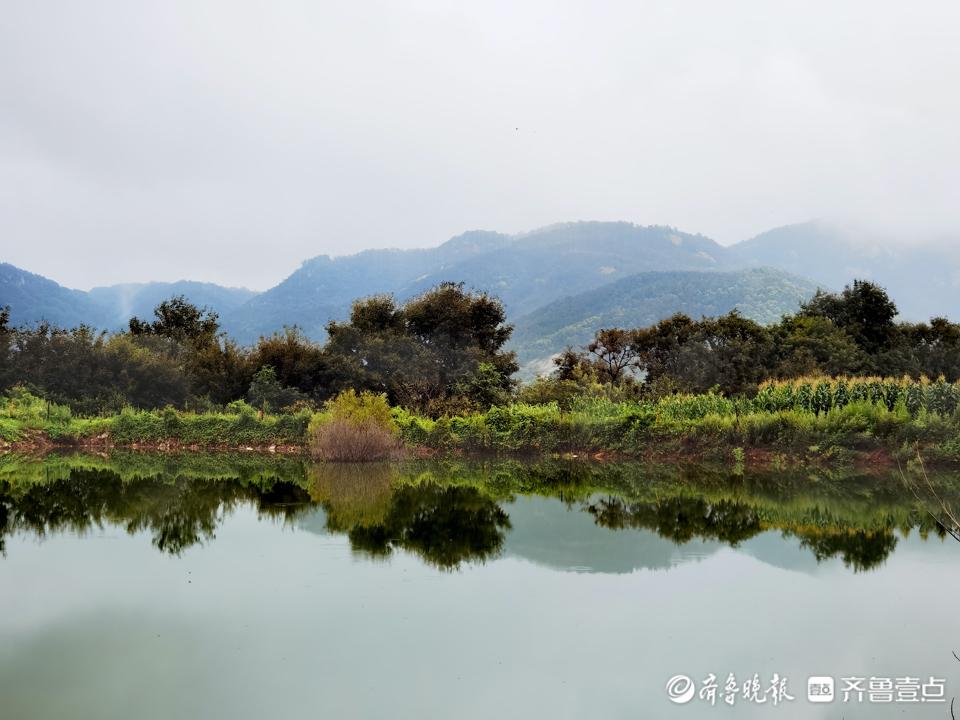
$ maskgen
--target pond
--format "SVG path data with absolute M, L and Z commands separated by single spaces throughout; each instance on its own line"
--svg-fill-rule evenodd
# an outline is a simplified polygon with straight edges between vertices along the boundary
M 936 519 L 960 500 L 960 479 L 875 472 L 742 472 L 721 468 L 570 462 L 411 463 L 383 466 L 312 465 L 284 457 L 119 455 L 0 459 L 0 718 L 710 718 L 950 718 L 950 700 L 960 692 L 960 637 L 956 599 L 960 590 L 960 546 Z

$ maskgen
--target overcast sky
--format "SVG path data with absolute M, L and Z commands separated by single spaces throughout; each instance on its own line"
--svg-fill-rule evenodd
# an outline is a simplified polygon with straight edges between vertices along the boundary
M 960 226 L 960 2 L 940 2 L 768 2 L 437 1 L 108 1 L 4 0 L 0 19 L 0 258 L 73 287 L 152 279 L 200 279 L 264 290 L 311 257 L 369 248 L 433 246 L 469 228 L 517 232 L 560 221 L 594 219 L 671 225 L 730 243 L 779 225 L 820 217 L 891 227 L 908 239 Z

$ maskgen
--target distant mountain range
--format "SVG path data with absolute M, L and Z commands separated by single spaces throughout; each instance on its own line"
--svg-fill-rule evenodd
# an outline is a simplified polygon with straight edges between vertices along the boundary
M 187 281 L 126 284 L 94 288 L 87 292 L 65 288 L 53 281 L 6 263 L 0 263 L 0 306 L 10 306 L 12 324 L 17 325 L 47 321 L 57 326 L 70 327 L 86 324 L 96 328 L 112 330 L 125 328 L 131 316 L 152 317 L 154 308 L 158 303 L 175 295 L 184 295 L 196 304 L 213 308 L 222 313 L 232 311 L 256 296 L 255 292 L 246 289 L 228 288 L 209 283 Z
M 177 293 L 219 312 L 225 331 L 245 345 L 286 325 L 299 325 L 309 336 L 322 340 L 327 321 L 347 317 L 352 300 L 377 293 L 392 293 L 402 301 L 442 281 L 455 281 L 500 297 L 516 327 L 513 345 L 526 363 L 542 361 L 568 344 L 584 344 L 598 327 L 612 325 L 646 325 L 679 310 L 693 316 L 718 314 L 737 308 L 746 316 L 767 323 L 794 309 L 819 286 L 836 290 L 856 277 L 873 279 L 888 288 L 906 319 L 925 319 L 933 315 L 960 316 L 960 301 L 955 290 L 960 279 L 960 253 L 949 248 L 888 249 L 827 224 L 814 222 L 782 227 L 730 247 L 668 227 L 614 222 L 580 222 L 555 225 L 515 236 L 485 231 L 466 232 L 435 248 L 408 250 L 371 250 L 344 257 L 319 256 L 309 260 L 278 285 L 262 293 L 198 282 L 124 284 L 79 292 L 7 264 L 0 264 L 0 305 L 10 305 L 15 325 L 45 320 L 67 327 L 83 323 L 106 329 L 123 328 L 131 315 L 149 316 L 158 302 Z

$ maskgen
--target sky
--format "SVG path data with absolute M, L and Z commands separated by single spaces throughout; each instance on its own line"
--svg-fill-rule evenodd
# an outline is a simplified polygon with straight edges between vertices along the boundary
M 132 0 L 4 0 L 0 22 L 0 259 L 77 288 L 129 281 L 195 279 L 266 290 L 316 254 L 348 254 L 369 247 L 430 247 L 471 228 L 518 232 L 566 220 L 617 220 L 670 225 L 729 244 L 780 225 L 817 218 L 875 228 L 904 243 L 954 233 L 960 223 L 960 2 L 790 1 L 447 1 Z

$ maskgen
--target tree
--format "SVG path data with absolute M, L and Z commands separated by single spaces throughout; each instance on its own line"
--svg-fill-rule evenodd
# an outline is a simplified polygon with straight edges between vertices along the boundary
M 235 343 L 220 336 L 218 314 L 209 308 L 198 308 L 181 295 L 160 303 L 154 310 L 155 319 L 151 324 L 134 317 L 129 322 L 129 332 L 134 337 L 160 337 L 172 340 L 171 352 L 186 374 L 192 379 L 192 395 L 220 404 L 225 404 L 244 395 L 252 375 L 246 356 Z
M 10 309 L 8 306 L 0 307 L 0 388 L 6 387 L 9 383 L 10 367 L 10 353 L 11 331 L 9 327 Z
M 839 295 L 820 291 L 808 302 L 802 305 L 799 315 L 804 316 L 819 316 L 828 318 L 838 327 L 848 332 L 860 348 L 869 355 L 888 348 L 892 343 L 896 329 L 894 321 L 897 314 L 896 306 L 884 289 L 877 284 L 864 280 L 854 280 L 852 286 L 848 285 Z
M 728 395 L 748 395 L 754 393 L 761 382 L 769 376 L 769 369 L 773 363 L 773 343 L 769 330 L 755 322 L 743 317 L 736 310 L 716 318 L 705 318 L 695 324 L 690 338 L 683 346 L 679 353 L 677 365 L 682 371 L 681 376 L 687 386 L 695 392 L 705 392 L 711 388 L 718 387 Z
M 783 378 L 823 374 L 834 375 L 857 374 L 869 365 L 869 357 L 846 331 L 836 326 L 830 318 L 822 316 L 798 315 L 785 317 L 780 324 L 772 329 L 777 357 L 775 368 L 769 368 L 771 375 Z
M 513 385 L 511 376 L 518 368 L 513 353 L 502 350 L 513 329 L 505 323 L 505 313 L 501 303 L 485 294 L 465 291 L 462 284 L 444 283 L 400 306 L 389 296 L 376 296 L 355 302 L 348 322 L 331 322 L 327 328 L 329 338 L 325 351 L 343 386 L 386 393 L 392 403 L 406 405 L 437 414 L 455 395 L 481 408 L 498 390 L 509 393 Z
M 636 344 L 636 334 L 630 331 L 616 328 L 599 330 L 594 340 L 586 346 L 587 351 L 593 358 L 593 364 L 602 380 L 612 385 L 620 382 L 632 371 L 637 371 L 642 368 L 641 359 L 641 354 Z
M 178 342 L 196 345 L 205 345 L 216 341 L 219 329 L 219 321 L 217 313 L 207 308 L 199 308 L 189 302 L 182 294 L 160 303 L 154 310 L 155 319 L 151 324 L 134 317 L 129 320 L 129 330 L 132 335 L 157 335 L 170 338 Z
M 304 397 L 300 392 L 293 388 L 286 387 L 278 380 L 276 372 L 272 366 L 267 365 L 262 367 L 253 377 L 247 395 L 250 404 L 264 412 L 279 410 L 288 407 Z
M 323 348 L 307 339 L 297 327 L 286 327 L 282 331 L 267 337 L 261 337 L 251 353 L 249 365 L 257 369 L 266 366 L 274 368 L 278 380 L 282 386 L 293 388 L 317 401 L 322 401 L 332 396 L 338 380 L 338 375 L 333 364 Z

